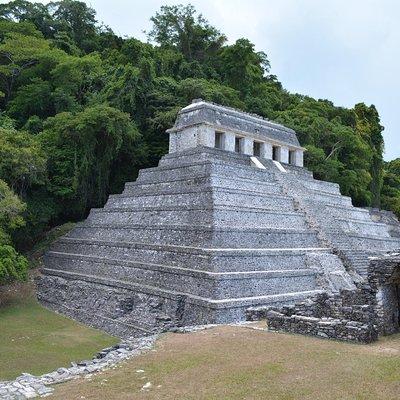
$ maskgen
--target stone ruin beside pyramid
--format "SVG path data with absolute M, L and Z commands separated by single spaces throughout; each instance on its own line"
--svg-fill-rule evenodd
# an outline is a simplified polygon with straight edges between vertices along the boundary
M 211 103 L 197 100 L 179 112 L 175 125 L 168 132 L 170 136 L 169 153 L 160 160 L 158 167 L 141 170 L 135 183 L 126 183 L 123 194 L 111 195 L 103 208 L 91 210 L 88 218 L 51 246 L 45 257 L 41 276 L 38 282 L 38 298 L 46 307 L 118 336 L 141 336 L 182 326 L 243 321 L 249 309 L 277 307 L 301 302 L 321 293 L 338 293 L 342 290 L 351 291 L 367 279 L 369 257 L 400 249 L 400 226 L 395 218 L 353 206 L 351 198 L 341 195 L 338 184 L 314 179 L 312 173 L 303 168 L 303 151 L 294 131 L 254 115 Z

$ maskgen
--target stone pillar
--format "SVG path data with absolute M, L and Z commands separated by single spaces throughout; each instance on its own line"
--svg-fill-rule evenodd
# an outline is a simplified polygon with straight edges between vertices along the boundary
M 169 135 L 169 153 L 173 153 L 177 151 L 177 145 L 176 143 L 177 139 L 176 134 L 175 132 L 171 132 Z
M 197 144 L 201 146 L 214 147 L 215 147 L 215 131 L 214 129 L 210 127 L 205 125 L 206 126 L 201 126 L 196 128 L 197 132 L 198 130 L 197 137 Z
M 288 164 L 289 160 L 289 151 L 288 147 L 284 146 L 281 147 L 280 158 L 280 162 Z
M 224 144 L 223 149 L 227 151 L 231 151 L 234 152 L 235 150 L 235 134 L 230 132 L 225 132 L 224 137 Z
M 303 155 L 304 156 L 303 150 L 296 150 L 295 161 L 295 165 L 299 167 L 303 167 L 304 165 Z
M 266 159 L 272 159 L 272 144 L 268 143 L 269 142 L 265 142 L 261 144 L 261 150 L 260 157 Z
M 192 128 L 187 128 L 182 130 L 175 133 L 175 151 L 180 151 L 196 147 L 198 144 L 198 133 L 197 128 L 190 127 Z
M 253 155 L 253 139 L 252 139 L 248 137 L 244 137 L 242 140 L 242 147 L 241 152 L 244 154 L 249 155 Z

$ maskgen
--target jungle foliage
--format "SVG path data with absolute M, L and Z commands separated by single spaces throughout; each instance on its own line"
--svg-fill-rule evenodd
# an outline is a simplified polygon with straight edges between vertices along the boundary
M 121 38 L 108 27 L 97 22 L 95 11 L 82 2 L 70 0 L 52 2 L 47 5 L 20 0 L 14 0 L 0 6 L 0 246 L 8 246 L 0 252 L 15 267 L 21 263 L 9 249 L 12 244 L 19 252 L 29 248 L 52 226 L 84 218 L 91 207 L 101 207 L 109 194 L 122 191 L 124 182 L 135 179 L 138 169 L 155 165 L 160 157 L 167 152 L 168 140 L 165 130 L 173 124 L 177 111 L 196 97 L 253 112 L 297 130 L 301 144 L 307 148 L 306 164 L 318 178 L 340 183 L 343 194 L 352 196 L 355 206 L 378 206 L 382 204 L 400 214 L 400 168 L 398 160 L 384 165 L 382 128 L 376 107 L 360 103 L 349 109 L 336 106 L 330 101 L 288 92 L 270 71 L 270 64 L 266 53 L 257 51 L 249 40 L 242 38 L 229 46 L 225 37 L 191 6 L 163 6 L 151 19 L 153 25 L 146 43 L 134 38 Z M 0 283 L 5 281 L 0 272 Z M 15 277 L 21 277 L 16 268 Z

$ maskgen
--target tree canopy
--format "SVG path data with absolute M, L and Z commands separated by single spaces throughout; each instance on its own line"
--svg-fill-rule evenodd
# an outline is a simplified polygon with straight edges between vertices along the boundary
M 379 114 L 374 106 L 361 103 L 349 108 L 335 106 L 331 101 L 288 92 L 276 76 L 270 74 L 270 62 L 266 52 L 258 51 L 248 39 L 241 38 L 229 45 L 225 35 L 212 25 L 190 5 L 163 6 L 151 19 L 152 27 L 148 34 L 149 42 L 118 36 L 108 27 L 98 23 L 95 10 L 80 1 L 64 0 L 44 4 L 21 0 L 16 0 L 0 5 L 0 208 L 0 245 L 9 246 L 5 249 L 0 248 L 0 275 L 17 278 L 25 275 L 18 270 L 26 264 L 11 246 L 21 251 L 30 247 L 47 230 L 56 224 L 84 218 L 92 207 L 101 207 L 109 194 L 121 191 L 125 182 L 135 180 L 138 169 L 155 165 L 168 150 L 168 138 L 164 131 L 173 125 L 177 112 L 194 98 L 200 98 L 255 113 L 297 130 L 300 142 L 306 148 L 305 161 L 317 178 L 339 183 L 343 193 L 352 197 L 355 205 L 377 207 L 381 205 L 400 214 L 400 172 L 399 159 L 385 164 L 382 156 L 384 145 Z M 1 265 L 1 256 L 6 260 L 7 267 Z

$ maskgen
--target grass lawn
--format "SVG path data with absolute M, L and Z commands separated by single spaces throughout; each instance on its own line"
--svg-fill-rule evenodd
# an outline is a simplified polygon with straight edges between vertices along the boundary
M 6 289 L 2 288 L 0 305 L 0 380 L 6 380 L 14 378 L 23 372 L 28 372 L 34 374 L 42 374 L 63 366 L 69 366 L 71 361 L 77 361 L 91 357 L 100 349 L 116 343 L 119 340 L 97 330 L 86 327 L 69 319 L 47 310 L 39 305 L 34 296 L 34 286 L 31 282 L 22 284 L 14 285 Z
M 155 350 L 126 362 L 118 368 L 100 373 L 89 379 L 81 379 L 56 386 L 52 399 L 64 400 L 85 399 L 109 399 L 118 400 L 151 399 L 173 400 L 177 399 L 192 400 L 196 399 L 219 400 L 245 399 L 280 400 L 298 399 L 317 400 L 398 400 L 400 395 L 400 335 L 389 337 L 371 345 L 360 345 L 330 341 L 304 336 L 257 331 L 242 327 L 225 327 L 188 334 L 166 334 L 158 342 Z M 153 385 L 147 390 L 140 390 L 148 381 Z

